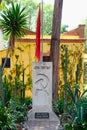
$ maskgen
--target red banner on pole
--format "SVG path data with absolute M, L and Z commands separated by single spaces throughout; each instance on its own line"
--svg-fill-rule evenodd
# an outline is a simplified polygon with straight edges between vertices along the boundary
M 38 16 L 37 20 L 36 33 L 36 50 L 35 55 L 37 58 L 39 62 L 40 60 L 40 28 L 41 24 L 40 11 L 40 6 L 39 4 Z

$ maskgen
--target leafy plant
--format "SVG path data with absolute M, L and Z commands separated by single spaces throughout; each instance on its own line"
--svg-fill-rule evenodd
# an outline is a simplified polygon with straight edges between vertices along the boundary
M 5 60 L 2 68 L 3 71 L 7 61 L 7 59 L 9 52 L 9 50 L 12 50 L 13 52 L 15 45 L 15 39 L 18 37 L 20 37 L 24 35 L 25 33 L 25 29 L 27 29 L 27 15 L 25 11 L 25 7 L 23 7 L 19 4 L 14 4 L 12 1 L 10 6 L 9 4 L 9 6 L 5 9 L 7 10 L 2 11 L 0 19 L 0 26 L 3 30 L 3 33 L 7 36 L 9 37 L 8 48 Z
M 16 105 L 17 106 L 13 106 L 15 105 L 15 101 L 11 99 L 9 103 L 9 109 L 8 107 L 9 112 L 13 114 L 15 118 L 16 123 L 20 123 L 25 121 L 27 117 L 27 112 L 29 109 L 29 103 L 28 105 L 26 101 L 24 104 L 21 104 L 20 100 L 17 100 Z M 29 100 L 28 99 L 28 101 L 29 101 Z
M 4 77 L 3 78 L 3 93 L 4 105 L 7 106 L 11 97 L 11 90 L 10 85 L 6 76 Z
M 53 108 L 56 114 L 59 115 L 63 113 L 63 100 L 56 100 L 58 101 L 53 101 Z
M 32 98 L 30 97 L 26 97 L 25 99 L 25 103 L 27 107 L 28 111 L 29 110 L 32 108 Z
M 63 124 L 64 130 L 73 130 L 72 123 L 73 122 L 68 122 L 70 123 Z
M 86 122 L 79 120 L 73 125 L 74 130 L 80 130 L 78 129 L 85 130 L 87 129 L 87 122 Z
M 82 99 L 87 92 L 87 90 L 84 91 L 81 95 L 80 88 L 79 85 L 77 84 L 75 86 L 74 90 L 71 89 L 69 86 L 67 87 L 67 91 L 71 99 L 71 102 L 72 102 L 72 109 L 71 110 L 73 109 L 74 110 L 72 114 L 73 115 L 73 118 L 78 117 L 79 118 L 80 117 L 81 118 L 81 116 L 80 116 L 81 115 L 79 111 L 80 111 L 81 106 L 83 105 L 81 103 L 82 102 Z M 71 114 L 71 111 L 70 111 L 70 114 Z M 69 109 L 70 110 L 70 109 Z M 80 114 L 80 115 L 79 114 Z
M 6 108 L 2 108 L 4 107 L 0 108 L 0 129 L 3 130 L 17 130 L 16 123 L 15 124 L 15 119 L 14 115 L 10 114 L 7 108 L 5 107 Z
M 12 2 L 11 1 L 11 6 L 7 7 L 6 10 L 1 13 L 0 21 L 0 25 L 3 29 L 3 32 L 8 36 L 10 36 L 9 43 L 13 50 L 15 38 L 18 37 L 22 36 L 24 35 L 24 31 L 27 27 L 27 23 L 26 18 L 27 20 L 27 14 L 25 12 L 25 7 L 20 6 L 20 4 L 15 4 Z

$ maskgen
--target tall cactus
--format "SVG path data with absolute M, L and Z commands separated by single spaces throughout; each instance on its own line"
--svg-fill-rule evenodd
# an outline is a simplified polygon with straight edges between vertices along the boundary
M 78 77 L 79 73 L 78 64 L 77 65 L 76 76 L 76 84 L 78 84 Z
M 4 104 L 4 91 L 2 81 L 2 67 L 0 65 L 0 96 L 3 106 Z
M 16 110 L 17 100 L 17 77 L 15 77 L 15 81 L 14 90 L 14 110 Z
M 67 93 L 67 87 L 68 83 L 67 79 L 68 67 L 68 49 L 65 45 L 64 49 L 64 53 L 62 57 L 63 58 L 62 61 L 62 66 L 64 77 L 64 89 L 63 93 L 64 103 L 64 114 L 66 112 L 67 102 L 67 95 L 66 97 Z
M 22 81 L 22 103 L 24 103 L 25 97 L 25 91 L 24 78 L 24 71 L 23 69 Z

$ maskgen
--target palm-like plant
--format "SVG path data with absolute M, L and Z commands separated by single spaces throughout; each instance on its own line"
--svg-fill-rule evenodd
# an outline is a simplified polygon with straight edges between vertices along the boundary
M 25 29 L 27 29 L 28 25 L 27 27 L 27 15 L 25 11 L 25 7 L 22 7 L 21 5 L 17 3 L 18 4 L 14 4 L 12 1 L 11 3 L 7 9 L 1 13 L 0 23 L 0 27 L 3 29 L 3 33 L 7 36 L 9 36 L 8 49 L 8 51 L 10 47 L 11 50 L 14 50 L 15 43 L 15 39 L 18 37 L 20 37 L 24 35 Z
M 9 37 L 8 48 L 6 56 L 1 72 L 1 76 L 3 72 L 3 71 L 6 64 L 7 59 L 9 52 L 9 50 L 12 50 L 13 52 L 15 44 L 15 39 L 18 37 L 20 37 L 24 35 L 25 30 L 27 27 L 27 15 L 25 11 L 25 7 L 23 7 L 19 4 L 14 4 L 12 1 L 11 3 L 5 11 L 2 11 L 0 19 L 0 26 L 3 30 L 3 33 L 5 33 L 5 35 Z M 0 97 L 3 97 L 3 90 L 1 89 L 2 96 Z M 0 82 L 1 80 L 2 81 L 2 77 L 2 76 L 0 78 L 1 78 Z M 2 85 L 2 82 L 1 81 L 1 85 Z

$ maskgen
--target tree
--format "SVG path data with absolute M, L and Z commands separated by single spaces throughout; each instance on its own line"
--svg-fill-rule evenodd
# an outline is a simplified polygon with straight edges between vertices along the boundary
M 87 38 L 87 18 L 83 20 L 82 23 L 85 24 L 85 35 Z
M 0 23 L 0 27 L 3 29 L 3 33 L 7 36 L 9 36 L 8 49 L 7 53 L 8 51 L 9 53 L 9 49 L 14 50 L 15 43 L 15 39 L 18 37 L 20 37 L 24 35 L 25 30 L 27 27 L 27 16 L 25 12 L 25 7 L 21 7 L 21 5 L 19 4 L 13 4 L 13 2 L 11 2 L 11 7 L 10 5 L 7 9 L 6 7 L 6 10 L 1 13 Z M 4 69 L 5 64 L 5 62 L 3 67 Z M 7 54 L 6 58 L 8 56 L 8 52 Z
M 0 10 L 1 9 L 5 8 L 5 5 L 9 5 L 11 2 L 12 1 L 15 3 L 18 2 L 23 4 L 26 8 L 28 16 L 28 22 L 29 22 L 28 26 L 30 30 L 35 31 L 36 29 L 36 23 L 37 17 L 36 13 L 37 15 L 36 11 L 37 13 L 38 2 L 35 0 L 30 1 L 32 0 L 23 0 L 25 1 L 20 0 L 3 0 L 1 4 Z M 53 12 L 53 5 L 52 4 L 48 4 L 44 3 L 43 10 L 43 34 L 46 34 L 51 35 L 52 33 L 52 26 Z M 62 25 L 61 28 L 61 33 L 68 31 L 67 30 L 67 25 Z
M 11 0 L 4 0 L 6 4 L 10 4 Z
M 48 35 L 52 34 L 52 26 L 53 12 L 53 6 L 50 4 L 44 4 L 43 11 L 43 28 L 44 26 L 43 31 L 44 34 L 48 34 Z
M 51 55 L 50 53 L 51 60 L 53 63 L 53 100 L 56 100 L 58 97 L 58 79 L 59 71 L 58 73 L 59 65 L 59 55 L 60 41 L 60 30 L 61 24 L 62 10 L 63 0 L 55 0 L 54 9 L 53 20 L 52 31 L 51 46 L 51 50 L 50 51 Z
M 1 71 L 0 69 L 0 76 L 1 74 L 0 79 L 0 83 L 1 95 L 2 103 L 3 101 L 3 93 L 2 80 L 2 76 L 3 72 L 7 59 L 9 51 L 12 50 L 13 52 L 15 44 L 15 40 L 16 38 L 24 35 L 25 30 L 27 27 L 27 20 L 26 22 L 27 16 L 25 12 L 25 7 L 21 7 L 21 5 L 19 4 L 14 5 L 12 1 L 11 6 L 8 7 L 10 8 L 6 8 L 6 10 L 1 13 L 0 22 L 0 27 L 4 30 L 2 31 L 6 34 L 5 35 L 9 36 L 8 48 L 5 60 L 3 66 Z
M 0 5 L 2 1 L 3 0 L 0 0 Z
M 35 1 L 37 0 L 26 0 L 21 2 L 26 6 L 28 17 L 29 25 L 28 25 L 30 30 L 35 31 L 36 27 L 36 22 L 37 14 L 36 16 L 37 12 L 36 14 L 38 5 L 39 4 Z
M 68 25 L 64 25 L 66 24 L 62 25 L 61 26 L 61 31 L 60 32 L 62 33 L 67 32 Z
M 36 13 L 38 5 L 38 3 L 34 0 L 30 1 L 32 0 L 23 0 L 25 1 L 17 0 L 4 0 L 5 4 L 8 5 L 13 1 L 14 3 L 18 2 L 16 3 L 20 3 L 26 7 L 26 14 L 28 14 L 27 21 L 28 19 L 28 28 L 33 31 L 35 31 L 36 27 L 36 21 L 37 15 L 36 14 L 38 13 Z
M 36 25 L 37 15 L 36 11 L 37 13 L 38 2 L 37 2 L 34 0 L 30 1 L 32 0 L 27 0 L 29 1 L 26 0 L 24 1 L 22 1 L 25 6 L 26 6 L 27 10 L 27 12 L 29 15 L 28 20 L 29 18 L 29 29 L 33 31 L 37 30 L 36 29 Z M 53 10 L 53 6 L 50 4 L 45 4 L 44 2 L 43 11 L 43 33 L 46 34 L 52 34 L 52 24 Z

